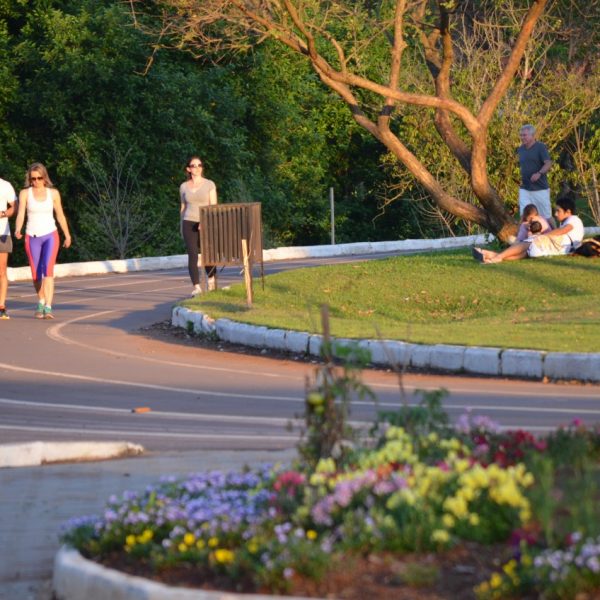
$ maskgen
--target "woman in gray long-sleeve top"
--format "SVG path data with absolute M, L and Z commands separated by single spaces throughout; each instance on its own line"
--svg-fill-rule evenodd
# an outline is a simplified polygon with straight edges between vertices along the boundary
M 203 162 L 198 156 L 192 156 L 187 162 L 185 169 L 188 179 L 180 185 L 180 203 L 181 231 L 187 249 L 189 274 L 193 285 L 192 297 L 200 293 L 200 277 L 198 265 L 199 249 L 199 207 L 217 204 L 217 192 L 215 183 L 203 176 Z M 205 266 L 208 279 L 208 290 L 215 289 L 215 276 L 216 268 L 212 266 Z

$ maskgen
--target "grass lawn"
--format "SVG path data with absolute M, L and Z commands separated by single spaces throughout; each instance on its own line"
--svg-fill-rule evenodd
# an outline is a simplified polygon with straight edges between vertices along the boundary
M 483 265 L 473 260 L 468 249 L 396 257 L 383 260 L 294 270 L 266 277 L 264 292 L 259 279 L 255 279 L 253 308 L 246 308 L 244 285 L 240 284 L 185 302 L 188 308 L 202 310 L 214 318 L 223 317 L 246 323 L 313 332 L 320 332 L 320 306 L 326 302 L 330 308 L 332 334 L 337 337 L 398 339 L 415 343 L 439 343 L 535 349 L 574 352 L 600 352 L 600 260 L 577 257 L 559 257 L 505 262 L 501 264 Z

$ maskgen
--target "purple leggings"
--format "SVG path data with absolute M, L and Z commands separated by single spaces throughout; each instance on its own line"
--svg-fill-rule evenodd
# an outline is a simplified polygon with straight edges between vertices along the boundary
M 25 235 L 25 248 L 29 260 L 33 281 L 41 280 L 44 277 L 53 277 L 53 271 L 59 248 L 59 238 L 58 231 L 56 230 L 48 234 L 41 236 L 35 236 Z

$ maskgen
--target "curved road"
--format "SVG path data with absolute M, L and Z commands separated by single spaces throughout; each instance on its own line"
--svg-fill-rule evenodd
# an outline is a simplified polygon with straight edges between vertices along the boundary
M 190 288 L 186 271 L 171 270 L 57 280 L 55 303 L 56 321 L 42 321 L 32 318 L 35 296 L 30 282 L 13 283 L 9 288 L 10 321 L 0 321 L 0 443 L 40 440 L 124 440 L 142 444 L 149 450 L 178 450 L 195 448 L 266 449 L 294 446 L 298 430 L 289 432 L 286 424 L 302 411 L 305 378 L 316 368 L 312 363 L 231 352 L 180 343 L 175 339 L 147 335 L 144 328 L 169 319 L 173 303 L 187 294 Z M 407 374 L 403 379 L 406 401 L 414 402 L 413 390 L 447 388 L 451 395 L 444 401 L 453 419 L 470 407 L 477 414 L 487 414 L 507 427 L 523 426 L 541 432 L 578 416 L 588 422 L 600 421 L 600 386 L 556 384 L 451 376 Z M 363 377 L 378 395 L 380 408 L 389 410 L 403 402 L 395 373 L 369 370 Z M 332 259 L 277 262 L 265 265 L 266 273 L 286 268 L 331 261 Z M 367 421 L 375 412 L 371 402 L 354 403 L 352 420 Z M 221 285 L 240 280 L 238 269 L 226 269 L 220 276 Z M 149 407 L 149 412 L 131 412 L 138 407 Z

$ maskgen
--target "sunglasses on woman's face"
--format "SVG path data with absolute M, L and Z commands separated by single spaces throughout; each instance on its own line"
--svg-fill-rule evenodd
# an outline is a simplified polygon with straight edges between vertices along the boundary
M 43 180 L 43 177 L 39 176 L 32 176 L 31 175 L 30 180 L 33 181 Z
M 198 163 L 200 164 L 193 164 L 189 165 L 189 168 L 199 168 L 203 166 L 202 163 Z

